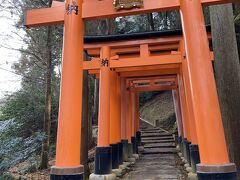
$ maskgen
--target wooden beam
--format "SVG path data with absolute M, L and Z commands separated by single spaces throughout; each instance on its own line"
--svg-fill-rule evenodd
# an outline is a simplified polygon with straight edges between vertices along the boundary
M 29 10 L 26 13 L 25 22 L 25 26 L 29 28 L 32 27 L 43 26 L 59 24 L 63 24 L 64 22 L 65 7 L 64 5 L 60 5 L 54 4 L 54 6 L 50 8 L 46 8 Z
M 149 84 L 152 82 L 155 84 L 161 82 L 176 82 L 176 78 L 165 78 L 161 79 L 163 78 L 158 78 L 154 79 L 150 78 L 152 79 L 139 80 L 135 80 L 131 81 L 131 83 L 136 85 L 137 86 L 143 86 L 138 84 L 146 83 L 150 83 Z
M 131 53 L 140 53 L 140 47 L 138 46 L 134 46 L 130 47 L 120 47 L 112 48 L 111 51 L 111 55 L 115 55 L 115 54 L 119 55 Z M 165 51 L 173 51 L 178 49 L 179 45 L 179 44 L 166 44 L 162 45 L 151 45 L 149 46 L 149 50 L 150 52 Z M 88 55 L 96 57 L 97 55 L 99 58 L 100 54 L 100 48 L 95 48 L 97 49 L 84 49 L 87 51 Z
M 161 86 L 156 86 L 140 87 L 135 87 L 130 89 L 130 91 L 135 91 L 139 92 L 148 91 L 164 91 L 176 89 L 179 87 L 175 85 L 163 85 Z
M 169 75 L 171 76 L 167 75 L 169 76 L 156 76 L 148 77 L 144 77 L 138 78 L 140 77 L 136 78 L 127 78 L 127 81 L 131 81 L 144 80 L 151 80 L 154 79 L 152 80 L 158 79 L 156 80 L 161 79 L 159 80 L 166 79 L 175 79 L 178 77 L 175 75 Z
M 142 77 L 151 76 L 166 75 L 175 75 L 179 73 L 179 69 L 164 69 L 160 70 L 156 70 L 144 71 L 139 71 L 125 72 L 121 72 L 120 75 L 122 77 Z
M 104 46 L 109 46 L 112 48 L 120 48 L 124 47 L 125 48 L 134 46 L 138 46 L 141 44 L 149 44 L 149 46 L 154 45 L 163 45 L 176 44 L 180 42 L 181 39 L 182 41 L 182 37 L 181 35 L 179 36 L 168 36 L 156 38 L 152 38 L 133 40 L 122 41 L 110 42 L 91 43 L 85 44 L 84 47 L 85 50 L 92 49 L 99 49 Z
M 123 77 L 127 77 L 136 79 L 136 77 L 140 78 L 141 76 L 141 79 L 151 78 L 152 75 L 154 79 L 157 75 L 161 75 L 161 78 L 169 78 L 168 74 L 169 75 L 172 75 L 177 76 L 175 75 L 179 73 L 179 70 L 180 64 L 170 64 L 166 65 L 162 65 L 146 66 L 134 67 L 116 68 L 115 71 L 119 73 Z M 91 62 L 84 62 L 84 70 L 88 70 L 88 73 L 91 75 L 99 75 L 99 69 L 95 68 L 95 69 L 90 67 L 92 66 Z M 130 80 L 132 80 L 131 78 Z M 145 76 L 147 77 L 144 77 Z
M 166 45 L 150 45 L 149 47 L 149 51 L 155 51 L 153 52 L 158 51 L 166 51 L 171 50 L 169 51 L 177 50 L 179 46 L 179 44 L 168 44 Z
M 170 67 L 165 65 L 173 64 L 174 67 L 177 67 L 176 64 L 181 64 L 182 60 L 181 58 L 181 54 L 172 54 L 170 55 L 163 55 L 143 58 L 139 57 L 133 58 L 127 58 L 116 60 L 110 60 L 110 68 L 128 68 L 129 71 L 133 71 L 135 69 L 130 69 L 132 66 L 132 68 L 135 67 L 137 68 L 145 66 L 148 68 L 142 68 L 142 70 L 153 69 L 159 69 L 162 67 L 156 65 L 162 65 L 163 67 L 165 66 L 169 68 Z M 92 59 L 94 60 L 88 61 L 84 61 L 83 64 L 83 69 L 86 70 L 95 70 L 100 69 L 100 64 L 101 66 L 100 60 L 97 58 Z M 153 68 L 149 68 L 149 66 L 151 67 Z
M 144 3 L 144 8 L 135 9 L 129 10 L 124 10 L 116 11 L 113 6 L 113 1 L 111 0 L 95 1 L 97 0 L 88 0 L 83 3 L 83 9 L 84 9 L 83 13 L 83 17 L 86 19 L 108 18 L 112 17 L 125 16 L 140 14 L 148 13 L 153 12 L 157 12 L 171 10 L 178 9 L 180 4 L 178 0 L 145 0 Z M 92 7 L 99 7 L 97 10 Z
M 167 64 L 165 65 L 159 65 L 149 66 L 133 67 L 117 68 L 115 69 L 117 73 L 118 72 L 123 72 L 138 71 L 154 70 L 158 70 L 159 71 L 165 69 L 176 69 L 180 67 L 180 64 Z
M 94 0 L 88 0 L 83 3 L 83 13 L 82 15 L 83 19 L 88 20 L 93 19 L 110 18 L 122 16 L 126 16 L 139 14 L 143 14 L 153 12 L 157 12 L 171 10 L 179 9 L 180 5 L 179 0 L 148 0 L 144 1 L 144 8 L 135 9 L 129 10 L 124 10 L 116 11 L 112 4 L 112 0 L 104 0 L 100 1 Z M 64 22 L 65 7 L 64 3 L 54 2 L 52 8 L 46 8 L 40 9 L 28 10 L 26 14 L 26 20 L 25 25 L 28 27 L 43 26 L 55 24 L 63 24 Z M 203 5 L 208 5 L 221 4 L 233 2 L 239 2 L 239 0 L 202 0 Z M 97 11 L 94 7 L 98 7 Z
M 133 58 L 126 58 L 118 60 L 110 61 L 110 67 L 113 68 L 131 67 L 147 66 L 152 65 L 170 64 L 174 64 L 181 63 L 182 61 L 182 59 L 181 54 L 172 54 L 170 55 L 166 55 L 156 56 L 152 56 L 141 58 L 143 57 Z
M 100 73 L 100 70 L 98 69 L 94 69 L 96 70 L 88 70 L 89 75 L 96 75 Z
M 90 61 L 83 61 L 83 70 L 99 70 L 100 68 L 100 63 L 101 65 L 100 60 L 101 59 L 96 59 L 98 58 L 94 59 Z
M 110 18 L 122 16 L 127 16 L 140 14 L 144 14 L 152 12 L 159 12 L 166 11 L 175 10 L 179 9 L 180 5 L 180 4 L 179 0 L 145 0 L 144 3 L 144 8 L 137 8 L 129 10 L 124 10 L 116 11 L 113 6 L 112 4 L 112 0 L 104 0 L 100 1 L 92 0 L 88 0 L 83 3 L 83 18 L 88 20 L 91 19 Z M 239 0 L 202 0 L 202 4 L 205 6 L 211 5 L 228 3 L 233 2 L 239 2 Z M 97 11 L 92 7 L 102 7 L 97 9 Z
M 202 4 L 205 6 L 213 5 L 220 4 L 232 3 L 237 2 L 239 3 L 239 0 L 202 0 Z

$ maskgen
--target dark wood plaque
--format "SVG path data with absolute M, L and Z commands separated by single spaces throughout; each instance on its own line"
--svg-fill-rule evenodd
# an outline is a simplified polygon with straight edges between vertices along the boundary
M 143 0 L 114 0 L 113 3 L 114 6 L 116 10 L 126 9 L 139 8 L 143 7 L 144 5 Z

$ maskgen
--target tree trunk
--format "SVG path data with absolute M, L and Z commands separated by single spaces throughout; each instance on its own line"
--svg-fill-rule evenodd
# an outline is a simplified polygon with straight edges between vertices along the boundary
M 114 34 L 114 32 L 116 28 L 115 23 L 115 19 L 113 18 L 114 19 L 109 19 L 99 20 L 98 22 L 97 35 L 110 35 Z
M 234 11 L 235 19 L 234 18 L 236 33 L 238 46 L 238 50 L 240 53 L 240 4 L 238 3 L 236 3 L 232 6 L 234 7 Z
M 48 168 L 49 154 L 50 137 L 51 121 L 51 94 L 52 74 L 52 41 L 51 37 L 52 35 L 52 27 L 48 27 L 47 32 L 47 46 L 46 54 L 47 54 L 46 58 L 47 62 L 46 61 L 47 66 L 45 78 L 46 83 L 45 102 L 45 109 L 44 118 L 43 129 L 46 137 L 45 138 L 42 145 L 41 161 L 40 165 L 40 169 L 46 169 Z
M 115 19 L 114 18 L 112 19 L 107 19 L 107 28 L 108 30 L 107 35 L 111 35 L 114 34 L 116 27 L 115 23 Z
M 88 89 L 89 87 L 88 92 L 89 90 L 88 97 L 88 103 L 89 107 L 88 118 L 88 146 L 90 150 L 93 146 L 95 146 L 93 137 L 92 133 L 93 135 L 93 127 L 94 111 L 94 86 L 95 86 L 94 84 L 95 80 L 93 76 L 94 75 L 89 75 L 88 78 Z
M 88 165 L 88 129 L 88 108 L 89 110 L 88 95 L 89 91 L 88 84 L 88 72 L 86 71 L 84 71 L 83 78 L 83 98 L 82 115 L 82 121 L 81 138 L 81 165 L 85 166 L 84 167 L 84 171 L 85 177 L 86 179 L 90 173 L 90 171 Z
M 99 106 L 98 108 L 99 102 L 98 104 L 99 100 L 99 80 L 97 79 L 95 79 L 94 88 L 94 96 L 93 111 L 93 125 L 97 125 L 98 123 L 98 110 Z
M 240 90 L 240 69 L 238 52 L 235 31 L 233 19 L 233 11 L 231 3 L 226 5 L 221 5 L 210 7 L 211 24 L 212 28 L 213 46 L 215 57 L 214 66 L 219 99 L 221 108 L 223 122 L 230 160 L 232 162 L 236 163 L 238 171 L 240 168 L 240 158 L 239 154 L 240 150 L 240 135 L 239 131 L 240 125 L 240 109 L 239 111 L 240 103 L 240 98 L 239 94 Z
M 155 31 L 154 21 L 153 17 L 153 13 L 149 13 L 148 15 L 147 13 L 148 22 L 151 28 L 151 31 Z
M 48 168 L 49 156 L 50 137 L 51 123 L 51 94 L 52 74 L 52 70 L 53 72 L 52 63 L 52 35 L 53 30 L 51 26 L 50 25 L 47 29 L 47 35 L 46 54 L 46 71 L 45 80 L 46 84 L 45 101 L 45 110 L 44 117 L 43 130 L 46 136 L 42 144 L 41 160 L 40 165 L 40 169 L 46 169 Z M 49 0 L 48 2 L 48 6 L 51 7 L 52 3 L 53 0 Z

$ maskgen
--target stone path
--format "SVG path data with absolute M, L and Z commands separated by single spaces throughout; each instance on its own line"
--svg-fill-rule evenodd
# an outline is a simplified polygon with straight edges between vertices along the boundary
M 144 150 L 139 160 L 131 167 L 131 171 L 125 175 L 122 179 L 125 180 L 186 180 L 186 174 L 181 165 L 181 159 L 178 157 L 173 136 L 169 133 L 161 129 L 157 128 L 152 128 L 150 129 L 146 129 L 142 130 L 142 142 L 144 146 Z

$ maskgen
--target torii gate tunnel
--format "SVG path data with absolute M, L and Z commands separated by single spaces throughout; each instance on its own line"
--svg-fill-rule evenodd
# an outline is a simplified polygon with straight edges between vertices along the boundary
M 112 0 L 66 0 L 65 3 L 54 1 L 51 8 L 36 9 L 27 11 L 26 20 L 26 27 L 44 26 L 55 24 L 64 24 L 64 37 L 60 104 L 57 139 L 56 162 L 55 166 L 51 168 L 51 179 L 84 179 L 83 167 L 80 162 L 80 158 L 82 107 L 83 71 L 87 70 L 89 74 L 95 74 L 100 80 L 98 135 L 98 142 L 95 155 L 95 171 L 89 179 L 99 179 L 103 178 L 114 179 L 115 177 L 112 173 L 112 169 L 117 169 L 126 161 L 137 153 L 137 147 L 140 143 L 139 118 L 139 92 L 143 91 L 172 90 L 177 118 L 179 138 L 182 142 L 185 157 L 197 173 L 199 179 L 236 179 L 236 169 L 235 164 L 229 162 L 214 76 L 212 65 L 213 54 L 210 50 L 208 39 L 212 38 L 206 31 L 202 7 L 203 6 L 233 2 L 235 0 L 144 0 L 143 6 L 139 8 L 125 9 L 115 10 Z M 164 11 L 169 10 L 180 10 L 183 31 L 183 35 L 175 35 L 141 38 L 137 39 L 103 41 L 105 42 L 84 43 L 84 34 L 83 21 L 92 19 L 109 18 L 121 16 Z M 90 61 L 84 61 L 83 53 L 85 51 L 94 58 Z

